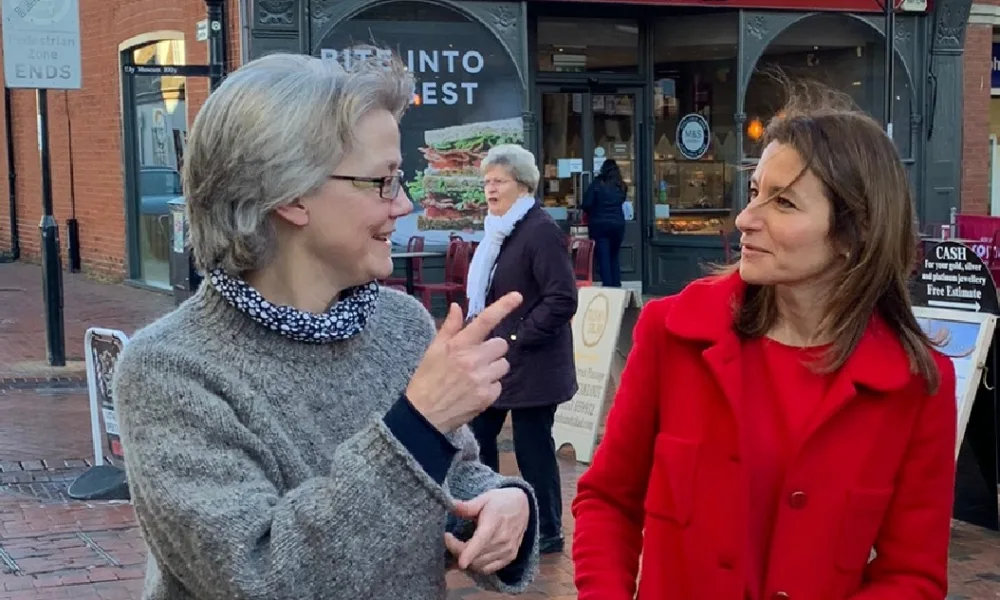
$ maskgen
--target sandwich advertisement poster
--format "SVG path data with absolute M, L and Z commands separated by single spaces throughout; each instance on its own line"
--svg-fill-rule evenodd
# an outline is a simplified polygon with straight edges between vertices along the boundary
M 453 12 L 449 20 L 423 21 L 418 22 L 357 18 L 340 25 L 322 41 L 320 55 L 324 60 L 336 60 L 346 65 L 356 59 L 351 48 L 360 44 L 372 44 L 397 53 L 417 79 L 415 100 L 401 122 L 401 130 L 404 180 L 414 205 L 413 213 L 398 221 L 392 242 L 403 247 L 412 235 L 422 235 L 427 246 L 446 245 L 450 236 L 456 234 L 468 240 L 480 240 L 487 209 L 479 167 L 489 149 L 497 144 L 523 143 L 523 123 L 521 117 L 521 87 L 515 66 L 498 41 L 480 24 Z

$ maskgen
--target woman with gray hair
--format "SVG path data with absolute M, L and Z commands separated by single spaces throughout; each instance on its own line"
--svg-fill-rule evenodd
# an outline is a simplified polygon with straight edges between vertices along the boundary
M 509 412 L 512 420 L 515 454 L 520 472 L 537 494 L 541 553 L 557 553 L 563 551 L 561 485 L 552 431 L 557 405 L 572 399 L 577 389 L 571 322 L 577 307 L 577 287 L 563 231 L 533 198 L 540 178 L 534 155 L 518 145 L 500 145 L 491 149 L 481 164 L 488 207 L 484 236 L 473 257 L 467 282 L 470 316 L 482 315 L 486 306 L 511 293 L 521 294 L 524 302 L 498 325 L 493 334 L 508 341 L 510 371 L 502 380 L 502 391 L 497 401 L 473 420 L 471 426 L 480 445 L 481 461 L 497 471 L 499 461 L 497 439 Z
M 397 220 L 413 209 L 400 183 L 400 118 L 412 99 L 414 80 L 397 59 L 380 55 L 345 70 L 336 63 L 305 56 L 276 54 L 253 61 L 229 76 L 201 109 L 191 131 L 184 174 L 193 253 L 207 280 L 190 300 L 134 336 L 118 364 L 114 387 L 133 502 L 149 552 L 144 598 L 148 600 L 446 598 L 447 554 L 485 588 L 505 592 L 523 591 L 537 569 L 535 510 L 532 489 L 519 479 L 500 476 L 477 461 L 478 449 L 466 423 L 499 396 L 507 342 L 486 337 L 521 300 L 516 294 L 503 296 L 465 327 L 456 304 L 436 336 L 433 320 L 415 299 L 375 284 L 392 272 L 389 241 Z

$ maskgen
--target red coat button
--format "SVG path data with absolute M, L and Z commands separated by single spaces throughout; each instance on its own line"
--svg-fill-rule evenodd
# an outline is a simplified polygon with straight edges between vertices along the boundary
M 790 494 L 789 499 L 789 505 L 794 509 L 801 509 L 805 507 L 808 499 L 806 494 L 801 491 L 797 491 Z
M 782 591 L 780 591 L 773 594 L 773 600 L 790 600 L 791 596 L 787 593 Z

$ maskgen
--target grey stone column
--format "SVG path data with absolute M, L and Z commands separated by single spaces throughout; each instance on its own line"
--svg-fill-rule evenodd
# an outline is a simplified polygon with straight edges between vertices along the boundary
M 249 30 L 247 55 L 251 60 L 267 54 L 278 52 L 306 52 L 305 25 L 307 17 L 305 5 L 308 0 L 249 0 L 248 22 Z
M 918 209 L 925 222 L 947 222 L 952 208 L 959 209 L 962 168 L 963 84 L 963 51 L 965 35 L 972 0 L 936 0 L 929 33 L 930 51 L 927 73 L 926 115 L 921 130 L 927 141 L 925 151 L 926 163 L 922 197 L 917 197 Z

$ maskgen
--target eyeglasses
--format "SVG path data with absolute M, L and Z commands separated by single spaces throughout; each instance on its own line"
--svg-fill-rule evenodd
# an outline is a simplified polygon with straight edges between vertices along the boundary
M 498 187 L 505 184 L 510 182 L 510 179 L 483 179 L 483 186 L 493 186 Z
M 403 170 L 398 170 L 395 175 L 380 177 L 364 177 L 341 175 L 329 175 L 329 179 L 344 181 L 349 181 L 356 187 L 360 189 L 378 189 L 380 198 L 387 200 L 394 200 L 397 196 L 400 190 L 402 184 Z

